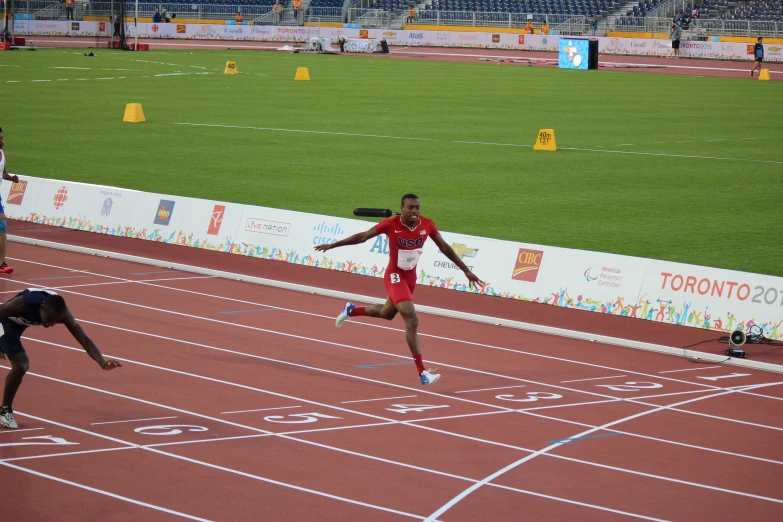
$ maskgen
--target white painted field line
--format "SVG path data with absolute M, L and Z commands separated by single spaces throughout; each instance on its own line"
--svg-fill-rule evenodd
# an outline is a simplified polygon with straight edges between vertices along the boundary
M 101 449 L 66 452 L 62 452 L 50 454 L 32 455 L 20 457 L 16 457 L 4 459 L 0 459 L 0 462 L 13 462 L 27 460 L 32 460 L 67 456 L 78 455 L 86 455 L 91 454 L 126 450 L 137 449 L 130 446 L 123 446 L 121 447 L 105 448 Z
M 474 389 L 470 390 L 456 391 L 454 392 L 455 394 L 474 393 L 472 392 L 490 391 L 508 389 L 525 387 L 528 385 L 518 385 L 514 386 L 496 387 L 492 388 Z
M 300 406 L 288 406 L 286 407 L 277 407 L 258 409 L 247 410 L 229 411 L 220 413 L 221 415 L 230 414 L 243 413 L 263 411 L 281 410 L 288 409 L 293 409 L 302 407 Z
M 432 138 L 396 136 L 328 131 L 247 126 L 185 122 L 176 122 L 177 125 L 233 129 L 299 133 L 372 138 L 407 140 L 492 146 L 533 148 L 532 145 L 522 144 L 453 140 L 440 140 Z M 584 152 L 609 153 L 693 159 L 743 162 L 756 163 L 783 164 L 783 161 L 739 158 L 677 154 L 635 151 L 615 150 L 600 148 L 557 147 L 561 150 L 567 150 Z
M 390 464 L 475 483 L 474 479 L 400 462 L 328 446 L 303 439 L 299 439 L 280 433 L 267 432 L 261 429 L 229 422 L 188 411 L 104 390 L 43 375 L 32 373 L 33 376 L 109 395 L 115 396 L 180 412 L 212 420 L 245 428 L 252 431 L 260 432 L 265 435 L 282 437 L 298 442 L 334 450 L 340 452 Z M 34 419 L 89 434 L 116 442 L 125 444 L 132 448 L 143 449 L 179 459 L 238 474 L 265 481 L 270 480 L 254 475 L 247 474 L 231 469 L 212 465 L 204 462 L 186 458 L 178 455 L 161 451 L 154 449 L 158 445 L 141 446 L 97 433 L 49 420 L 39 418 L 24 414 L 20 414 Z M 647 520 L 659 520 L 641 515 L 553 496 L 545 495 L 536 492 L 504 486 L 491 485 L 491 486 L 530 495 L 547 498 L 562 502 Z M 415 426 L 420 428 L 449 435 L 454 435 L 448 432 L 422 426 Z M 390 423 L 406 424 L 406 421 L 389 420 Z M 302 489 L 289 484 L 272 481 L 277 484 Z M 514 448 L 520 451 L 531 452 L 533 451 L 522 448 Z M 665 477 L 659 477 L 664 480 L 671 480 Z M 316 491 L 316 494 L 328 495 Z M 698 486 L 695 482 L 691 485 Z M 347 500 L 354 503 L 358 502 Z
M 422 517 L 377 506 L 347 499 L 285 483 L 279 482 L 254 475 L 192 459 L 159 450 L 152 446 L 141 446 L 125 441 L 54 421 L 43 419 L 26 414 L 19 414 L 27 417 L 127 445 L 131 448 L 143 449 L 178 459 L 264 481 L 347 502 L 404 515 L 414 518 L 424 519 Z M 265 431 L 261 429 L 243 426 L 247 429 L 268 435 L 286 438 L 302 443 L 313 445 L 373 460 L 470 482 L 476 482 L 473 479 L 391 460 L 324 445 L 305 440 Z M 31 374 L 41 378 L 86 389 L 97 392 L 120 397 L 186 413 L 237 426 L 241 425 L 216 419 L 166 406 L 100 389 L 37 374 Z M 631 513 L 557 497 L 544 495 L 534 492 L 505 486 L 504 489 L 535 496 L 544 497 L 566 503 L 639 518 L 646 520 L 658 520 Z M 390 421 L 394 423 L 399 421 Z
M 32 278 L 28 284 L 36 288 L 43 288 L 57 290 L 76 288 L 92 287 L 96 286 L 113 285 L 162 281 L 176 281 L 198 279 L 214 279 L 214 276 L 190 276 L 188 277 L 164 278 L 141 280 L 126 280 L 112 281 L 97 283 L 58 286 L 52 287 L 32 284 Z M 24 288 L 14 290 L 0 291 L 0 295 L 9 294 L 15 294 L 29 287 L 24 285 Z M 105 276 L 97 276 L 101 278 Z
M 600 377 L 594 378 L 590 378 L 573 380 L 561 381 L 561 383 L 580 382 L 599 380 L 610 379 L 616 378 L 627 377 L 627 375 L 616 375 L 614 376 Z
M 482 480 L 474 484 L 456 496 L 425 519 L 425 522 L 434 522 L 435 520 L 462 500 L 476 490 L 522 464 L 563 445 L 565 442 L 557 442 L 530 455 L 528 455 L 486 477 Z M 729 394 L 734 392 L 729 390 L 676 403 L 672 405 L 663 406 L 628 416 L 579 433 L 568 438 L 572 439 L 585 436 L 598 431 L 603 430 L 634 419 L 686 404 Z M 771 501 L 783 504 L 783 500 L 773 499 L 767 499 Z
M 394 420 L 384 417 L 364 412 L 351 410 L 346 408 L 322 403 L 262 389 L 191 373 L 140 362 L 125 358 L 114 357 L 119 360 L 152 368 L 205 380 L 237 387 L 307 403 L 384 421 Z M 439 398 L 462 400 L 505 412 L 516 411 L 526 414 L 566 423 L 593 427 L 589 425 L 568 420 L 538 414 L 525 410 L 517 410 L 497 405 L 483 403 L 476 401 L 469 401 L 432 392 L 423 391 L 421 393 L 441 397 Z M 729 454 L 733 456 L 743 456 L 742 454 L 727 452 L 720 450 L 652 437 L 628 432 L 623 432 L 627 435 L 683 446 L 706 451 Z M 403 386 L 369 379 L 318 368 L 306 366 L 294 363 L 286 363 L 291 365 L 342 376 L 351 377 L 376 383 L 399 388 L 408 388 Z M 651 408 L 659 408 L 662 406 L 655 404 L 650 404 L 628 398 L 623 399 L 607 396 L 611 399 L 622 400 Z M 83 350 L 51 342 L 30 338 L 30 340 L 78 352 Z M 744 457 L 754 460 L 761 460 L 767 462 L 778 463 L 777 461 L 746 455 Z M 230 422 L 230 424 L 261 432 L 270 433 L 266 431 Z M 409 424 L 443 433 L 451 433 L 425 426 L 421 426 L 411 423 Z M 740 390 L 719 390 L 740 394 Z M 199 414 L 193 414 L 213 420 L 217 419 Z M 78 387 L 92 388 L 77 384 L 68 383 Z M 137 399 L 142 402 L 159 406 L 161 405 Z M 215 348 L 220 351 L 233 352 L 230 350 Z M 677 392 L 669 395 L 674 395 L 691 392 Z M 175 408 L 165 407 L 177 411 L 184 411 Z M 51 378 L 45 377 L 60 382 L 67 382 Z M 190 345 L 196 343 L 185 342 Z M 229 422 L 219 420 L 217 422 Z M 401 424 L 407 424 L 404 420 Z M 264 359 L 267 359 L 259 356 L 255 356 Z M 110 392 L 104 392 L 116 395 Z M 486 412 L 490 414 L 495 412 Z
M 64 479 L 55 476 L 32 470 L 4 461 L 0 461 L 0 465 L 34 475 L 43 478 L 109 497 L 126 502 L 169 514 L 192 520 L 203 522 L 210 522 L 209 520 L 172 510 L 156 505 L 140 501 L 127 497 Z
M 382 398 L 347 401 L 340 402 L 342 403 L 340 404 L 357 403 L 379 401 L 399 399 L 416 397 L 416 395 L 409 395 L 407 396 L 402 396 Z
M 57 249 L 82 254 L 103 256 L 111 259 L 214 276 L 220 278 L 342 299 L 382 304 L 382 299 L 304 285 L 295 284 L 194 266 L 84 247 L 18 236 L 9 235 L 8 239 L 20 243 Z M 418 310 L 424 313 L 534 332 L 581 340 L 588 340 L 613 345 L 685 357 L 687 353 L 684 349 L 582 332 L 454 311 L 421 305 Z M 637 375 L 653 376 L 649 374 L 540 354 L 429 334 L 420 333 L 420 335 L 447 341 L 563 361 Z M 727 362 L 723 356 L 699 352 L 700 360 L 720 361 L 724 365 L 767 370 L 783 373 L 783 366 L 744 359 L 733 358 Z M 260 306 L 268 305 L 173 287 L 143 283 L 166 289 L 235 302 Z M 356 322 L 351 324 L 394 331 L 400 329 L 369 322 Z M 277 307 L 281 310 L 334 320 L 332 316 Z M 40 266 L 47 266 L 74 271 L 66 267 L 22 259 L 17 260 Z M 668 380 L 693 384 L 692 382 L 666 377 L 655 376 Z M 694 385 L 718 389 L 722 388 L 699 383 Z M 106 277 L 122 280 L 124 279 L 102 275 Z M 94 273 L 86 271 L 79 271 L 83 273 Z
M 346 409 L 273 392 L 259 389 L 175 370 L 124 359 L 125 361 L 174 373 L 183 374 L 211 381 L 221 382 L 237 387 L 250 389 L 326 407 L 347 411 L 358 415 L 412 426 L 437 433 L 520 450 L 532 454 L 533 450 L 504 444 L 438 429 L 428 426 L 415 424 L 408 421 L 398 421 L 366 413 Z M 116 396 L 151 405 L 244 428 L 253 431 L 263 433 L 272 433 L 264 430 L 222 420 L 192 412 L 152 402 L 46 376 L 37 375 L 42 378 L 110 395 Z M 756 495 L 690 482 L 624 469 L 556 455 L 547 455 L 556 458 L 560 458 L 571 461 L 658 479 L 683 484 L 744 496 L 758 497 Z M 361 455 L 350 451 L 332 447 L 293 437 L 288 437 L 278 434 L 281 437 L 308 444 L 350 454 Z M 685 444 L 671 442 L 678 445 L 736 456 L 742 455 Z M 44 341 L 38 341 L 45 344 L 49 344 L 77 352 L 82 352 L 78 349 Z M 630 433 L 625 434 L 667 443 L 667 441 Z M 363 457 L 391 463 L 395 462 L 368 455 Z M 580 423 L 553 418 L 553 420 L 574 424 Z M 416 467 L 401 463 L 395 464 L 407 467 Z M 767 460 L 748 456 L 748 458 L 755 460 Z M 425 468 L 424 471 L 442 474 Z M 540 415 L 530 414 L 535 416 L 546 417 Z
M 42 430 L 44 428 L 26 428 L 28 429 L 23 429 L 5 430 L 7 429 L 0 430 L 0 435 L 5 434 L 11 434 L 23 432 L 30 431 Z
M 103 422 L 91 423 L 91 425 L 103 425 L 110 424 L 129 423 L 147 421 L 156 420 L 173 419 L 178 418 L 175 416 L 169 416 L 165 417 L 159 417 L 151 418 L 135 419 L 116 421 Z
M 57 426 L 122 444 L 129 447 L 143 450 L 180 460 L 264 482 L 307 493 L 348 503 L 421 520 L 424 517 L 339 496 L 256 475 L 225 467 L 167 452 L 154 448 L 142 446 L 131 442 L 87 430 L 70 425 L 20 412 L 19 415 Z M 76 384 L 37 374 L 33 374 L 39 377 L 67 384 L 75 385 Z M 76 386 L 97 391 L 107 393 L 96 388 L 91 388 L 87 386 L 78 385 Z M 1 461 L 0 464 L 18 467 Z M 20 467 L 24 471 L 29 471 Z M 113 395 L 124 396 L 118 394 Z M 190 516 L 179 514 L 183 516 Z M 180 514 L 175 512 L 171 513 Z
M 689 371 L 699 371 L 719 368 L 722 366 L 717 365 L 714 365 L 710 366 L 705 366 L 701 368 L 692 368 L 684 369 L 672 370 L 657 372 L 661 374 L 667 373 L 671 373 Z

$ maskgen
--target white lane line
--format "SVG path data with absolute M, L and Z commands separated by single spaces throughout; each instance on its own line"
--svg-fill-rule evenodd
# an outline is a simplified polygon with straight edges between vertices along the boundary
M 475 483 L 474 479 L 396 461 L 317 443 L 306 439 L 298 439 L 282 433 L 275 433 L 257 428 L 223 420 L 165 405 L 88 386 L 51 377 L 33 373 L 33 376 L 111 396 L 115 396 L 141 403 L 154 405 L 163 408 L 239 427 L 265 435 L 275 436 L 314 446 L 393 465 L 457 479 L 468 482 Z M 206 466 L 264 481 L 302 490 L 319 495 L 332 496 L 321 492 L 308 490 L 284 483 L 279 483 L 270 479 L 237 471 L 230 468 L 224 468 L 200 461 L 186 458 L 173 453 L 169 453 L 155 449 L 155 445 L 141 446 L 119 439 L 50 420 L 38 418 L 28 414 L 21 413 L 20 415 L 95 436 L 100 438 L 127 445 L 131 449 L 141 449 Z M 589 504 L 569 499 L 546 495 L 526 490 L 490 484 L 491 487 L 496 487 L 525 494 L 547 498 L 566 503 L 648 520 L 659 520 L 641 515 L 596 505 Z M 425 517 L 419 517 L 381 507 L 337 497 L 340 500 L 410 516 L 416 518 L 422 519 Z M 448 435 L 458 436 L 449 432 L 423 426 L 414 426 L 419 428 Z M 388 419 L 383 419 L 387 421 L 377 425 L 388 424 L 407 424 L 407 422 Z M 514 449 L 532 454 L 532 450 L 507 446 Z M 384 418 L 376 416 L 354 412 L 361 415 L 382 419 Z M 172 371 L 176 373 L 183 373 L 176 370 L 159 368 L 166 371 Z M 656 477 L 681 483 L 683 482 L 663 477 Z M 143 366 L 153 366 L 143 363 L 137 363 Z M 707 487 L 712 490 L 720 488 Z M 745 494 L 731 491 L 739 495 Z M 79 351 L 73 347 L 72 351 Z M 213 379 L 201 376 L 206 379 L 211 380 Z M 699 486 L 693 482 L 693 486 Z M 460 438 L 471 438 L 460 436 Z
M 701 368 L 692 368 L 672 370 L 657 372 L 661 374 L 667 373 L 671 373 L 689 371 L 699 371 L 720 368 L 723 366 L 715 364 L 717 365 L 705 366 Z
M 473 141 L 451 140 L 440 140 L 432 138 L 393 136 L 370 134 L 337 132 L 333 131 L 324 131 L 301 129 L 294 129 L 248 126 L 217 124 L 210 124 L 187 122 L 175 122 L 176 125 L 233 129 L 299 133 L 372 138 L 407 140 L 450 143 L 531 148 L 534 145 Z M 742 158 L 707 156 L 680 154 L 658 153 L 638 151 L 624 151 L 601 148 L 560 147 L 558 149 L 585 152 L 608 153 L 678 158 L 697 159 L 706 159 L 722 161 L 731 161 L 756 163 L 783 164 L 783 161 Z M 691 143 L 691 141 L 683 141 L 677 143 Z
M 156 420 L 173 419 L 178 418 L 175 416 L 169 416 L 165 417 L 148 418 L 138 419 L 134 419 L 115 421 L 104 422 L 90 423 L 92 425 L 101 425 L 112 424 L 127 423 L 147 421 Z
M 77 451 L 71 452 L 63 452 L 50 454 L 32 455 L 4 459 L 0 459 L 0 462 L 14 462 L 19 461 L 68 456 L 77 455 L 82 455 L 108 452 L 125 450 L 136 449 L 136 448 L 128 446 L 123 446 L 121 447 L 105 448 L 101 449 Z
M 78 488 L 126 502 L 169 514 L 192 520 L 203 522 L 210 522 L 209 520 L 176 511 L 152 504 L 144 502 L 96 488 L 43 473 L 25 468 L 5 461 L 0 461 L 0 465 L 34 475 L 43 478 L 72 486 Z
M 221 412 L 221 415 L 241 413 L 264 411 L 280 410 L 289 409 L 301 408 L 301 406 L 289 406 L 287 407 L 278 407 L 258 409 L 244 410 L 233 411 Z
M 456 394 L 471 393 L 475 392 L 488 391 L 508 389 L 525 387 L 528 385 L 518 385 L 514 386 L 510 386 L 500 387 L 489 388 L 477 389 L 457 391 L 453 392 Z
M 493 473 L 469 487 L 446 503 L 424 520 L 424 522 L 433 522 L 447 511 L 476 490 L 511 470 L 537 457 L 563 445 L 565 442 L 557 442 L 534 453 L 526 456 Z M 729 390 L 691 399 L 670 405 L 659 407 L 622 418 L 582 432 L 568 438 L 570 439 L 581 437 L 603 430 L 634 419 L 686 404 L 730 394 L 736 391 Z M 774 502 L 783 504 L 783 500 L 773 499 L 768 499 Z
M 361 400 L 345 401 L 341 402 L 341 404 L 358 403 L 364 402 L 381 401 L 399 399 L 407 398 L 411 398 L 418 397 L 415 395 L 410 395 L 408 396 L 402 396 L 382 398 Z
M 131 442 L 87 430 L 70 425 L 24 413 L 17 412 L 21 416 L 108 440 L 124 445 L 130 448 L 140 449 L 146 451 L 214 469 L 242 476 L 248 478 L 323 497 L 348 503 L 421 520 L 423 517 L 400 511 L 343 497 L 312 489 L 307 488 L 257 475 L 252 474 L 175 454 L 154 448 L 141 446 Z M 17 468 L 23 471 L 31 471 L 5 462 L 0 462 L 0 465 L 4 465 Z M 203 520 L 179 513 L 170 511 L 171 513 L 198 520 Z M 54 378 L 38 375 L 36 376 L 60 382 L 67 383 Z M 77 385 L 77 387 L 91 388 L 86 386 Z M 94 389 L 93 391 L 101 392 L 104 390 Z
M 561 383 L 580 382 L 599 380 L 610 379 L 614 378 L 627 377 L 627 375 L 614 375 L 616 376 L 611 376 L 595 378 L 590 378 L 573 380 L 561 381 Z
M 30 431 L 42 430 L 44 428 L 28 428 L 24 429 L 4 430 L 0 430 L 0 435 L 3 434 L 10 434 L 23 432 Z
M 300 401 L 324 407 L 348 412 L 367 417 L 389 422 L 407 425 L 433 432 L 488 444 L 511 448 L 533 454 L 533 450 L 451 432 L 406 421 L 393 420 L 375 415 L 334 406 L 244 385 L 216 379 L 135 361 L 124 359 L 125 361 L 173 373 L 186 375 L 233 386 Z M 33 373 L 33 375 L 44 379 L 127 399 L 137 402 L 148 404 L 174 411 L 244 428 L 257 433 L 272 433 L 265 430 L 223 420 L 177 408 L 84 385 Z M 691 482 L 635 471 L 553 454 L 546 454 L 546 456 L 628 473 L 641 476 L 649 477 L 680 484 L 684 484 L 741 496 L 765 499 L 765 497 L 737 491 L 736 489 L 728 489 Z M 351 454 L 371 459 L 438 474 L 445 475 L 445 473 L 433 470 L 420 468 L 410 465 L 376 457 L 371 455 L 364 455 L 340 448 L 333 447 L 303 439 L 276 434 L 280 437 L 339 452 Z M 783 463 L 757 457 L 749 456 L 660 439 L 617 430 L 611 430 L 631 436 L 663 442 L 721 454 L 725 454 L 778 464 Z M 533 413 L 526 413 L 537 417 L 548 418 L 556 421 L 594 428 L 594 426 L 566 420 L 548 417 Z M 76 352 L 82 352 L 82 350 L 50 342 L 30 339 L 46 344 L 55 346 Z M 384 383 L 390 386 L 395 386 L 390 383 Z M 654 408 L 658 405 L 649 405 Z M 599 509 L 606 509 L 601 507 L 595 507 Z M 715 390 L 704 390 L 711 392 Z

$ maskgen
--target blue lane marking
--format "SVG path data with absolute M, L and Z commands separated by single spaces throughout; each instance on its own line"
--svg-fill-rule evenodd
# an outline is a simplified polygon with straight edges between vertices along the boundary
M 132 272 L 129 274 L 134 275 L 146 275 L 161 274 L 182 273 L 182 271 L 180 270 L 170 269 L 172 270 L 163 271 L 141 272 Z
M 589 436 L 585 436 L 572 438 L 550 440 L 547 442 L 557 443 L 570 444 L 580 440 L 586 439 L 590 439 L 604 437 L 621 435 L 621 433 L 605 433 L 607 434 L 602 434 Z
M 374 364 L 355 366 L 355 368 L 372 368 L 384 366 L 398 365 L 407 364 L 413 364 L 413 361 L 404 361 L 404 362 L 382 363 L 378 364 Z
M 278 310 L 278 308 L 272 307 L 265 307 L 261 309 L 242 310 L 228 311 L 218 312 L 219 314 L 228 315 L 234 315 L 242 313 L 265 312 L 267 311 Z

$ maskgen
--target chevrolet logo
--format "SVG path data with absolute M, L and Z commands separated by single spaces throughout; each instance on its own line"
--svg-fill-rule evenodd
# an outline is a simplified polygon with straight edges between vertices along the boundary
M 478 252 L 478 249 L 471 248 L 464 244 L 458 243 L 452 243 L 452 248 L 458 256 L 462 259 L 466 257 L 470 258 L 474 258 Z

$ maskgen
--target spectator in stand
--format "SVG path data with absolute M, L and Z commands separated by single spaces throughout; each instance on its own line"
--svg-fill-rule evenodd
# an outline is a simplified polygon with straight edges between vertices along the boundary
M 165 23 L 170 23 L 171 19 L 171 17 L 168 13 L 167 9 L 163 9 L 162 14 L 162 21 Z
M 299 21 L 298 20 L 299 15 L 302 10 L 302 0 L 293 0 L 293 5 L 294 17 L 295 21 Z
M 280 23 L 282 16 L 284 8 L 280 2 L 280 0 L 276 0 L 276 2 L 273 7 L 273 23 L 276 25 Z
M 673 24 L 677 25 L 681 22 L 685 15 L 684 16 L 684 11 L 682 8 L 679 13 L 677 13 L 673 19 Z
M 541 30 L 541 34 L 546 35 L 550 34 L 550 29 L 549 25 L 546 20 L 542 23 Z
M 670 36 L 672 41 L 673 57 L 675 58 L 679 58 L 680 50 L 680 41 L 682 34 L 682 30 L 680 26 L 676 24 L 672 24 L 671 28 L 671 32 Z
M 242 11 L 238 9 L 237 13 L 235 17 L 235 21 L 236 25 L 242 25 L 243 23 L 243 16 L 241 12 Z
M 152 23 L 161 23 L 162 19 L 161 15 L 158 9 L 156 9 L 153 15 L 152 21 L 154 22 Z
M 764 51 L 762 43 L 763 38 L 759 37 L 756 44 L 754 44 L 754 57 L 755 63 L 753 68 L 751 71 L 751 77 L 753 77 L 754 71 L 758 69 L 760 73 L 764 55 Z
M 411 23 L 415 22 L 418 16 L 417 12 L 414 5 L 412 4 L 411 3 L 408 10 L 407 23 Z
M 697 8 L 695 7 L 694 7 L 691 14 L 693 19 L 698 19 L 699 17 L 699 12 Z
M 527 23 L 525 27 L 525 32 L 528 34 L 534 34 L 535 31 L 532 19 L 528 19 Z
M 66 19 L 69 20 L 74 20 L 74 0 L 65 0 L 66 14 Z

